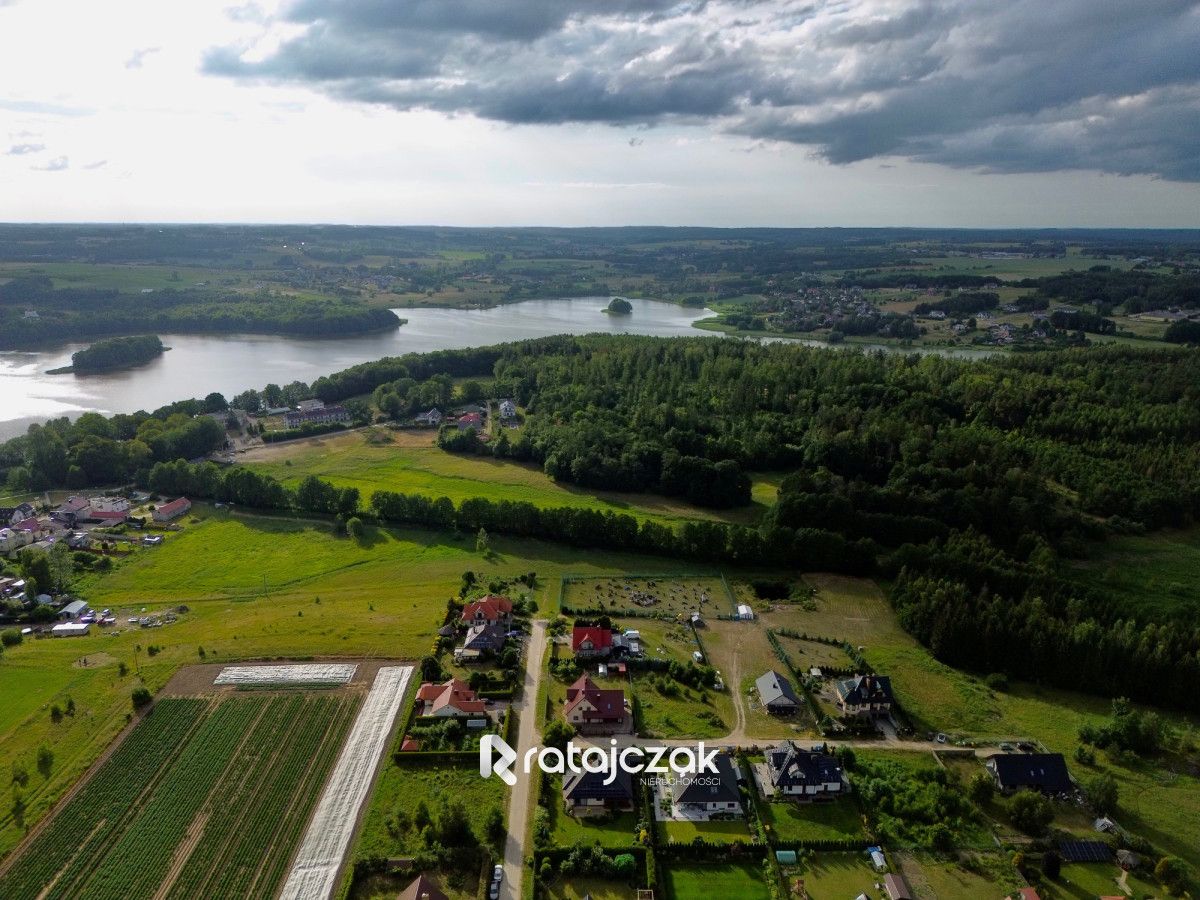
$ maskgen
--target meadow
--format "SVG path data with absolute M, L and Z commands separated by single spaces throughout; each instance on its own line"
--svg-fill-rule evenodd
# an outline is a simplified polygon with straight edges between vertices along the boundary
M 861 811 L 854 798 L 843 798 L 830 803 L 802 803 L 791 801 L 770 802 L 759 799 L 758 808 L 764 825 L 776 841 L 783 842 L 814 840 L 835 840 L 861 838 L 865 837 Z
M 98 898 L 191 898 L 201 891 L 221 896 L 267 896 L 277 889 L 357 705 L 354 694 L 307 695 L 294 692 L 228 695 L 221 701 L 167 698 L 156 705 L 112 755 L 9 866 L 0 883 L 0 893 L 9 898 L 88 896 Z
M 1071 563 L 1065 568 L 1067 576 L 1116 600 L 1122 608 L 1148 620 L 1181 619 L 1193 622 L 1200 616 L 1200 580 L 1196 576 L 1200 569 L 1200 527 L 1184 530 L 1165 531 L 1147 535 L 1126 535 L 1109 538 L 1104 544 L 1091 547 L 1093 555 L 1088 559 Z
M 774 499 L 777 481 L 769 478 L 756 479 L 751 506 L 725 512 L 701 509 L 679 499 L 654 495 L 599 491 L 556 482 L 534 465 L 479 456 L 451 454 L 435 447 L 433 431 L 392 433 L 383 427 L 255 449 L 239 457 L 246 465 L 295 487 L 306 475 L 316 475 L 340 487 L 357 487 L 365 504 L 377 489 L 451 499 L 456 504 L 471 498 L 528 502 L 541 507 L 566 507 L 616 512 L 664 522 L 677 522 L 684 519 L 704 519 L 745 523 L 756 519 Z

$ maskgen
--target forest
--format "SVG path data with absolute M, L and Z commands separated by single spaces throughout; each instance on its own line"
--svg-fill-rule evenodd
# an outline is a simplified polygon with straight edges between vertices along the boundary
M 161 355 L 165 350 L 160 338 L 155 335 L 140 335 L 101 340 L 84 349 L 72 354 L 72 364 L 69 370 L 79 374 L 101 372 L 141 365 Z

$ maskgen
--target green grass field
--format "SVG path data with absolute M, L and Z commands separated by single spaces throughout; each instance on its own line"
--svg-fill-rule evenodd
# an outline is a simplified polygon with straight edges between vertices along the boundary
M 5 898 L 67 897 L 122 898 L 191 898 L 202 892 L 217 896 L 268 896 L 278 888 L 357 706 L 357 697 L 348 694 L 308 696 L 297 692 L 232 695 L 215 704 L 199 700 L 163 700 L 96 774 L 11 865 L 0 885 Z
M 483 779 L 478 776 L 477 764 L 440 763 L 436 765 L 398 765 L 388 760 L 380 772 L 355 849 L 355 858 L 405 856 L 424 848 L 419 830 L 410 819 L 422 801 L 436 820 L 443 801 L 454 800 L 461 802 L 466 809 L 474 833 L 483 840 L 487 815 L 496 807 L 505 813 L 507 806 L 507 789 L 499 778 Z
M 765 881 L 761 863 L 747 862 L 715 864 L 679 863 L 664 866 L 663 875 L 667 897 L 677 900 L 709 900 L 714 897 L 735 897 L 739 900 L 768 900 L 771 894 Z
M 784 842 L 806 840 L 845 839 L 865 837 L 862 816 L 857 803 L 851 798 L 844 798 L 830 803 L 802 803 L 784 800 L 776 802 L 759 801 L 758 806 L 764 825 L 777 840 Z
M 716 843 L 727 843 L 753 840 L 745 817 L 736 819 L 701 822 L 670 820 L 660 821 L 658 825 L 664 838 L 669 841 L 680 843 L 690 843 L 697 838 Z
M 766 478 L 753 490 L 754 504 L 743 509 L 721 512 L 702 509 L 680 500 L 655 495 L 596 491 L 554 481 L 536 466 L 486 457 L 450 454 L 433 446 L 432 432 L 391 434 L 383 428 L 375 431 L 393 438 L 390 443 L 375 443 L 362 431 L 256 449 L 243 457 L 247 465 L 293 485 L 313 473 L 339 486 L 358 487 L 365 504 L 373 492 L 382 490 L 449 498 L 456 503 L 475 496 L 493 500 L 522 501 L 545 507 L 561 506 L 616 512 L 667 522 L 690 518 L 740 522 L 754 521 L 774 499 L 778 482 Z
M 1092 547 L 1093 553 L 1091 559 L 1071 564 L 1065 569 L 1068 576 L 1112 598 L 1134 613 L 1152 620 L 1175 618 L 1194 623 L 1200 612 L 1200 527 L 1187 530 L 1160 532 L 1152 535 L 1112 537 L 1103 544 Z

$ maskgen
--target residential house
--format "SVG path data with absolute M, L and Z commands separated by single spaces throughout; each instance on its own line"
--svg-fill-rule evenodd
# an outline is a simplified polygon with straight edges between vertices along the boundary
M 37 513 L 36 509 L 30 503 L 22 503 L 14 507 L 0 507 L 0 527 L 7 526 L 13 526 L 32 518 L 36 519 Z
M 1037 791 L 1047 795 L 1071 794 L 1073 786 L 1062 754 L 1054 753 L 1002 753 L 990 757 L 985 764 L 995 779 L 1000 790 L 1006 794 L 1025 789 Z
M 307 413 L 323 409 L 325 405 L 324 401 L 317 399 L 307 399 L 298 402 L 297 409 L 301 412 Z
M 798 709 L 800 702 L 790 682 L 776 671 L 772 670 L 759 677 L 756 681 L 756 686 L 762 704 L 770 714 L 783 715 L 794 713 Z
M 72 525 L 77 517 L 89 506 L 89 502 L 86 498 L 79 496 L 70 496 L 52 512 L 52 516 L 64 521 L 69 525 Z
M 164 504 L 160 505 L 154 510 L 152 514 L 154 521 L 162 523 L 169 522 L 181 516 L 190 510 L 192 505 L 189 499 L 185 497 L 181 497 Z
M 422 704 L 420 715 L 425 716 L 447 718 L 464 718 L 484 716 L 488 713 L 484 701 L 480 700 L 463 680 L 452 678 L 443 684 L 423 683 L 418 690 L 417 698 Z
M 505 597 L 497 595 L 488 595 L 479 600 L 470 602 L 465 605 L 461 618 L 462 622 L 472 625 L 483 624 L 495 624 L 502 625 L 506 628 L 510 627 L 512 622 L 513 606 L 512 601 Z
M 329 424 L 349 421 L 350 417 L 349 412 L 341 405 L 324 406 L 320 408 L 308 410 L 290 410 L 284 414 L 286 428 L 294 429 L 311 424 Z
M 672 789 L 674 805 L 686 812 L 703 812 L 710 815 L 744 816 L 741 800 L 736 765 L 730 753 L 722 752 L 715 757 L 716 774 L 705 772 L 686 779 L 680 778 Z
M 835 686 L 835 691 L 839 708 L 844 715 L 874 715 L 890 713 L 894 703 L 889 677 L 871 674 L 857 676 L 839 681 Z
M 507 632 L 505 628 L 492 624 L 472 625 L 467 632 L 462 646 L 455 651 L 456 658 L 475 659 L 497 653 L 502 650 L 505 644 Z
M 585 675 L 581 677 L 568 688 L 564 710 L 565 719 L 581 734 L 604 734 L 625 733 L 630 730 L 632 715 L 627 711 L 624 693 L 621 689 L 601 689 Z
M 19 530 L 8 528 L 0 528 L 0 553 L 9 553 L 27 545 L 33 542 L 34 538 L 33 534 L 26 530 Z
M 841 765 L 837 759 L 822 749 L 805 750 L 797 746 L 795 742 L 787 740 L 766 752 L 766 770 L 775 793 L 783 796 L 804 799 L 834 799 L 848 790 L 848 785 Z
M 574 626 L 572 633 L 572 651 L 577 659 L 595 659 L 606 658 L 612 653 L 613 639 L 613 633 L 610 629 L 597 626 Z
M 461 407 L 456 410 L 456 415 L 460 416 L 477 415 L 483 417 L 488 412 L 484 407 L 477 404 L 468 404 Z
M 512 419 L 517 417 L 517 411 L 514 402 L 510 399 L 502 399 L 499 404 L 499 414 L 501 419 Z
M 567 810 L 572 814 L 583 815 L 622 810 L 632 810 L 634 803 L 633 782 L 632 775 L 622 767 L 618 767 L 615 778 L 608 784 L 610 774 L 605 770 L 598 772 L 564 773 L 562 793 Z
M 399 895 L 398 900 L 449 900 L 448 896 L 441 890 L 436 881 L 422 873 Z
M 914 900 L 914 896 L 908 886 L 902 875 L 889 873 L 884 876 L 883 881 L 883 887 L 888 900 Z
M 481 430 L 483 422 L 483 418 L 481 414 L 477 413 L 469 413 L 460 416 L 457 420 L 457 426 L 459 430 L 466 430 L 469 428 L 473 428 L 477 431 Z
M 423 413 L 417 415 L 414 420 L 415 424 L 430 427 L 437 427 L 441 422 L 444 417 L 441 411 L 435 407 Z

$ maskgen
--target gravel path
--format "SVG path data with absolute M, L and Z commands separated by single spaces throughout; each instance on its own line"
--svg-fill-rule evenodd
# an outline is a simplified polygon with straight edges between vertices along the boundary
M 325 900 L 333 894 L 340 869 L 381 756 L 385 749 L 413 670 L 411 666 L 381 668 L 356 719 L 315 811 L 280 896 L 281 900 Z

